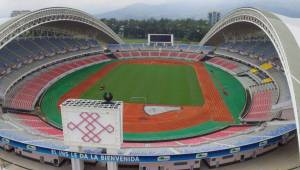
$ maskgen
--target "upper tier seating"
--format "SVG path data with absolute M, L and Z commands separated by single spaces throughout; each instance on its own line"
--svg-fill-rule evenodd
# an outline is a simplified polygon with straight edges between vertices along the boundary
M 68 52 L 72 52 L 90 48 L 99 47 L 99 44 L 94 40 L 76 39 L 68 37 L 37 37 L 33 38 L 21 38 L 14 40 L 8 44 L 0 50 L 0 77 L 11 72 L 13 70 L 22 67 L 22 65 L 29 64 L 35 61 L 44 59 L 45 57 L 49 57 L 53 56 L 57 54 L 64 54 Z
M 222 49 L 229 50 L 227 51 L 238 53 L 242 55 L 249 56 L 253 58 L 257 58 L 260 62 L 262 64 L 266 63 L 264 62 L 269 62 L 269 65 L 263 65 L 263 70 L 265 66 L 269 66 L 266 68 L 269 69 L 271 64 L 273 64 L 276 68 L 281 69 L 283 69 L 279 61 L 278 63 L 278 56 L 276 51 L 271 41 L 260 40 L 256 40 L 254 39 L 252 40 L 248 40 L 232 42 L 226 42 L 220 45 L 221 50 Z

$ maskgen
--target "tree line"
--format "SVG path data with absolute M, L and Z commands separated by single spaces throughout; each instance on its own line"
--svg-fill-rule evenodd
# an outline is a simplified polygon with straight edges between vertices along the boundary
M 158 19 L 136 20 L 132 19 L 128 20 L 106 19 L 101 19 L 104 23 L 110 27 L 113 31 L 117 33 L 122 37 L 128 39 L 146 39 L 148 34 L 152 33 L 165 34 L 174 34 L 175 41 L 188 42 L 199 42 L 204 36 L 210 28 L 206 20 L 182 19 L 175 20 L 167 19 L 162 19 L 156 20 Z

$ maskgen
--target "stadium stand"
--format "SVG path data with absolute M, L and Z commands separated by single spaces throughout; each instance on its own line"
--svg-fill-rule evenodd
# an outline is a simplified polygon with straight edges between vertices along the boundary
M 46 153 L 34 153 L 37 147 L 43 151 L 52 152 L 66 153 L 72 149 L 63 143 L 62 131 L 53 127 L 38 116 L 28 114 L 27 111 L 35 114 L 39 112 L 39 107 L 35 108 L 38 99 L 47 88 L 57 80 L 76 70 L 98 63 L 115 59 L 156 58 L 188 60 L 199 62 L 202 58 L 207 63 L 221 68 L 239 80 L 247 91 L 247 104 L 242 113 L 238 113 L 240 125 L 230 125 L 206 134 L 189 138 L 181 138 L 170 141 L 142 142 L 124 142 L 121 149 L 116 152 L 120 156 L 135 156 L 151 158 L 156 161 L 160 161 L 161 155 L 170 155 L 166 157 L 183 157 L 195 160 L 195 153 L 203 153 L 207 155 L 196 159 L 206 161 L 211 167 L 255 157 L 291 140 L 296 134 L 290 92 L 285 73 L 274 46 L 267 36 L 253 38 L 247 34 L 239 37 L 229 38 L 224 33 L 224 41 L 214 47 L 210 46 L 183 44 L 176 44 L 172 46 L 160 47 L 143 44 L 123 44 L 117 41 L 103 41 L 115 56 L 110 58 L 103 54 L 99 43 L 94 38 L 100 39 L 96 35 L 91 37 L 79 35 L 76 31 L 69 34 L 57 32 L 48 36 L 41 35 L 34 37 L 21 35 L 0 49 L 0 94 L 4 101 L 5 112 L 0 120 L 0 135 L 2 144 L 9 145 L 16 153 L 20 153 L 21 147 L 27 152 L 33 154 L 32 158 L 41 159 Z M 81 151 L 85 154 L 107 154 L 103 149 L 85 148 Z M 211 98 L 217 97 L 211 94 Z M 82 34 L 87 34 L 84 30 Z M 220 110 L 216 105 L 216 110 Z M 215 119 L 220 118 L 216 115 Z M 228 96 L 224 93 L 224 97 Z
M 36 134 L 47 137 L 62 137 L 62 131 L 55 128 L 51 126 L 47 123 L 42 120 L 38 117 L 33 115 L 29 115 L 25 113 L 26 114 L 5 114 L 5 119 L 10 120 L 10 121 L 15 123 L 16 125 L 21 127 L 25 129 L 30 133 Z
M 238 67 L 237 64 L 236 64 L 232 61 L 217 57 L 215 57 L 211 59 L 210 58 L 209 62 L 220 66 L 229 70 L 235 72 L 235 71 L 237 68 Z
M 20 110 L 34 110 L 34 108 L 36 101 L 39 96 L 48 85 L 54 81 L 58 80 L 61 77 L 67 73 L 70 73 L 70 71 L 74 71 L 80 68 L 84 67 L 101 62 L 107 60 L 107 57 L 104 55 L 97 56 L 93 56 L 85 58 L 67 62 L 68 63 L 59 64 L 35 74 L 36 75 L 28 77 L 26 81 L 23 81 L 23 83 L 17 87 L 12 89 L 7 95 L 5 105 L 8 108 Z
M 278 68 L 282 69 L 282 68 L 278 62 L 278 56 L 274 47 L 270 41 L 264 40 L 254 39 L 252 40 L 246 40 L 235 42 L 231 42 L 229 41 L 224 43 L 220 45 L 220 49 L 224 49 L 224 50 L 232 52 L 237 53 L 244 56 L 248 56 L 251 58 L 256 59 L 260 63 L 263 68 L 266 67 L 269 69 L 272 67 L 272 63 L 278 67 Z M 265 62 L 269 61 L 269 64 L 265 63 Z
M 204 57 L 203 54 L 196 53 L 178 52 L 174 52 L 160 51 L 162 52 L 156 51 L 137 51 L 133 52 L 115 52 L 114 54 L 117 58 L 122 59 L 129 59 L 145 57 L 152 57 L 156 58 L 158 57 L 162 58 L 179 59 L 183 59 L 187 60 L 198 61 L 202 59 Z
M 30 38 L 19 38 L 10 42 L 7 46 L 0 50 L 0 73 L 1 73 L 0 77 L 6 74 L 6 73 L 10 73 L 13 69 L 17 69 L 21 67 L 25 64 L 29 64 L 37 60 L 41 60 L 45 58 L 45 57 L 49 57 L 53 56 L 57 54 L 64 54 L 70 52 L 78 51 L 82 49 L 99 48 L 99 44 L 94 40 L 76 39 L 68 37 L 59 37 L 55 38 L 41 37 L 32 37 Z
M 209 142 L 239 135 L 248 131 L 253 131 L 254 127 L 246 125 L 244 126 L 235 126 L 224 129 L 217 132 L 199 137 L 189 138 L 191 139 L 183 139 L 174 141 L 160 142 L 145 143 L 145 142 L 141 143 L 137 143 L 133 142 L 128 143 L 124 142 L 122 146 L 128 148 L 148 148 L 167 147 L 185 146 L 184 145 L 190 146 L 193 145 L 198 145 L 207 142 Z M 51 126 L 46 123 L 40 118 L 34 115 L 22 114 L 14 114 L 10 113 L 4 115 L 4 118 L 9 121 L 14 123 L 16 126 L 21 127 L 29 132 L 27 133 L 37 134 L 41 136 L 56 138 L 61 139 L 62 137 L 62 131 L 55 128 Z
M 118 151 L 118 154 L 151 156 L 155 155 L 170 154 L 181 154 L 195 152 L 208 152 L 218 150 L 229 149 L 233 147 L 238 147 L 271 139 L 277 135 L 281 135 L 287 133 L 295 128 L 293 122 L 276 122 L 272 121 L 259 126 L 249 126 L 247 125 L 230 127 L 213 133 L 197 137 L 172 141 L 147 143 L 133 142 L 123 144 L 123 149 Z M 245 88 L 248 88 L 251 95 L 251 100 L 249 109 L 243 118 L 244 122 L 263 121 L 268 121 L 273 118 L 272 111 L 272 105 L 278 102 L 275 100 L 278 89 L 275 82 L 279 81 L 280 76 L 272 77 L 272 82 L 263 82 L 270 77 L 269 75 L 283 74 L 278 71 L 274 74 L 274 67 L 258 65 L 258 67 L 252 67 L 254 63 L 246 62 L 251 65 L 245 65 L 245 61 L 235 60 L 229 58 L 215 57 L 206 62 L 219 66 L 224 69 L 231 70 L 234 74 L 243 73 L 249 75 L 241 79 L 246 79 Z M 29 135 L 52 136 L 51 140 L 48 139 L 44 141 L 34 140 L 28 140 L 27 136 L 18 139 L 29 142 L 31 144 L 41 146 L 49 146 L 53 148 L 67 149 L 64 145 L 57 141 L 61 140 L 61 131 L 50 126 L 35 116 L 18 114 L 5 114 L 5 119 L 13 123 L 17 126 L 26 129 Z M 38 79 L 26 79 L 25 83 L 16 90 L 21 93 L 25 93 L 29 96 L 39 96 L 31 89 L 24 88 L 25 91 L 18 89 L 28 84 L 31 88 L 37 85 L 35 82 L 47 83 L 56 77 L 67 68 L 75 68 L 79 66 L 84 66 L 98 60 L 90 58 L 87 60 L 83 59 L 79 59 L 52 66 L 42 72 L 38 72 L 33 75 Z M 132 51 L 117 52 L 113 53 L 120 59 L 126 58 L 152 57 L 173 58 L 184 59 L 195 58 L 199 57 L 196 61 L 202 58 L 200 54 L 195 53 L 172 51 L 153 51 L 130 50 Z M 14 106 L 12 107 L 23 109 L 33 109 L 32 98 L 30 103 L 25 103 L 29 106 Z M 13 102 L 17 95 L 11 95 L 12 91 L 9 92 Z M 12 133 L 9 137 L 14 138 L 18 131 Z M 125 45 L 123 49 L 133 48 Z M 289 111 L 280 113 L 288 115 Z M 43 75 L 41 78 L 35 75 Z M 250 70 L 256 68 L 255 72 Z M 102 55 L 103 59 L 108 59 Z M 255 79 L 256 84 L 252 84 Z M 3 135 L 9 135 L 4 133 Z M 268 74 L 264 72 L 265 70 Z
M 163 51 L 171 51 L 184 52 L 203 53 L 207 53 L 213 50 L 213 47 L 209 46 L 204 46 L 185 44 L 176 44 L 173 46 L 168 46 L 160 47 L 150 46 L 147 44 L 108 44 L 107 48 L 111 50 L 112 52 L 129 51 L 158 51 L 156 50 Z
M 266 121 L 271 119 L 272 118 L 271 115 L 272 99 L 272 91 L 270 90 L 266 90 L 268 91 L 260 91 L 253 94 L 251 105 L 249 111 L 243 119 L 246 121 Z
M 259 65 L 259 61 L 257 62 L 250 62 L 259 59 L 246 60 L 242 60 L 235 58 L 230 58 L 230 54 L 226 52 L 226 56 L 229 56 L 229 58 L 219 57 L 214 57 L 207 61 L 209 64 L 213 64 L 240 76 L 244 76 L 239 78 L 242 82 L 246 89 L 248 87 L 251 97 L 251 103 L 247 112 L 243 117 L 242 120 L 247 122 L 264 121 L 268 121 L 274 118 L 281 117 L 277 113 L 277 115 L 272 112 L 272 105 L 284 100 L 279 100 L 282 89 L 281 87 L 286 87 L 287 85 L 286 80 L 282 80 L 279 75 L 284 75 L 279 71 L 274 69 L 271 63 L 266 62 Z M 248 68 L 245 64 L 249 65 Z M 250 66 L 257 66 L 255 67 L 249 67 Z M 244 77 L 245 74 L 248 77 Z M 281 84 L 277 84 L 278 81 Z M 269 77 L 274 76 L 275 77 Z

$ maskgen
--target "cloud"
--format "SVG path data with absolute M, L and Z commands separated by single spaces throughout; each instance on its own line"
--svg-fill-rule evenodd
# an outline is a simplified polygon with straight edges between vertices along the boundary
M 150 0 L 152 1 L 146 0 L 0 0 L 0 17 L 6 17 L 10 15 L 11 11 L 16 10 L 35 10 L 48 7 L 61 6 L 66 7 L 70 7 L 83 10 L 87 12 L 92 14 L 96 14 L 110 11 L 116 9 L 120 8 L 136 3 L 140 3 L 157 4 L 166 2 L 172 0 Z

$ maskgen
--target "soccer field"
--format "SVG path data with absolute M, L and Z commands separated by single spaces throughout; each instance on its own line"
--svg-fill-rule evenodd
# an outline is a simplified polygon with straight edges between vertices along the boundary
M 134 103 L 159 104 L 162 105 L 202 105 L 204 101 L 198 81 L 194 70 L 191 66 L 181 65 L 170 65 L 148 64 L 121 64 L 115 68 L 104 77 L 96 83 L 87 91 L 82 94 L 80 98 L 89 99 L 100 99 L 105 91 L 112 92 L 114 96 L 114 100 L 120 100 L 125 102 Z M 105 87 L 105 90 L 100 89 L 101 86 Z
M 205 101 L 204 95 L 198 81 L 200 75 L 194 70 L 195 68 L 189 65 L 171 64 L 155 64 L 151 63 L 145 64 L 125 62 L 121 63 L 117 62 L 108 62 L 96 65 L 79 70 L 64 77 L 49 87 L 43 96 L 40 104 L 42 113 L 46 120 L 56 126 L 61 128 L 61 120 L 60 111 L 58 105 L 61 98 L 80 85 L 84 86 L 85 90 L 80 91 L 76 90 L 80 95 L 76 97 L 87 99 L 101 99 L 104 92 L 108 91 L 112 92 L 114 96 L 114 100 L 121 100 L 127 103 L 142 103 L 162 105 L 172 105 L 198 107 L 203 107 L 210 100 Z M 211 132 L 232 125 L 239 124 L 239 116 L 246 102 L 245 92 L 240 82 L 227 72 L 213 66 L 205 64 L 205 69 L 209 72 L 210 76 L 226 105 L 229 109 L 234 121 L 230 122 L 208 120 L 197 125 L 188 127 L 178 130 L 173 130 L 156 132 L 140 133 L 124 132 L 124 139 L 130 141 L 143 141 L 168 140 L 195 136 Z M 112 69 L 106 72 L 101 78 L 95 79 L 95 82 L 85 84 L 85 80 L 93 79 L 93 76 L 99 73 L 112 65 L 116 65 Z M 105 90 L 100 90 L 102 85 Z M 222 92 L 226 91 L 226 95 Z
M 112 62 L 105 62 L 107 63 L 103 63 L 88 67 L 74 72 L 62 78 L 48 88 L 42 97 L 42 99 L 40 103 L 41 110 L 43 115 L 47 120 L 50 123 L 56 126 L 57 127 L 62 127 L 62 124 L 60 112 L 58 105 L 58 102 L 60 98 L 61 97 L 67 92 L 83 81 L 90 75 L 96 72 L 107 64 L 109 64 Z

